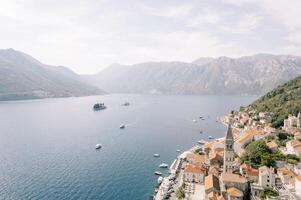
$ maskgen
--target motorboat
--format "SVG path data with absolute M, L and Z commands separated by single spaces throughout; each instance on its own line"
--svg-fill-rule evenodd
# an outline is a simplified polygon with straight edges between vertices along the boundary
M 159 171 L 155 171 L 154 174 L 157 175 L 161 176 L 163 174 Z
M 205 140 L 200 140 L 199 139 L 198 144 L 204 145 L 206 142 Z
M 125 124 L 121 124 L 119 128 L 122 129 L 126 128 L 125 127 Z
M 213 139 L 213 137 L 212 136 L 208 136 L 208 139 Z
M 181 150 L 180 149 L 176 149 L 176 152 L 180 152 Z
M 168 168 L 168 164 L 164 163 L 163 163 L 159 165 L 159 168 Z
M 95 147 L 95 149 L 101 149 L 102 147 L 102 145 L 100 144 L 96 144 Z
M 160 155 L 158 154 L 153 154 L 154 157 L 160 157 Z
M 129 106 L 131 104 L 128 102 L 126 102 L 121 105 L 123 106 Z

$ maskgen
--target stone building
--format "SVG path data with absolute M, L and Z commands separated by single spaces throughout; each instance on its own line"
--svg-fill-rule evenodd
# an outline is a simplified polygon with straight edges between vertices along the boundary
M 225 139 L 224 154 L 223 171 L 225 173 L 232 173 L 233 171 L 233 164 L 235 157 L 234 149 L 233 148 L 234 141 L 232 131 L 231 125 L 229 122 L 228 128 Z

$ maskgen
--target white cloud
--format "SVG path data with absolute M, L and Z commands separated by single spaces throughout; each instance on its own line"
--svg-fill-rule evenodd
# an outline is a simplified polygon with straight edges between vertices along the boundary
M 95 72 L 108 65 L 117 62 L 129 64 L 153 60 L 169 60 L 190 61 L 202 56 L 219 56 L 223 55 L 234 56 L 251 53 L 268 52 L 272 53 L 281 50 L 292 53 L 300 53 L 301 35 L 301 21 L 299 17 L 299 11 L 301 7 L 299 0 L 280 1 L 276 0 L 220 0 L 215 1 L 173 0 L 159 1 L 137 0 L 106 0 L 92 1 L 80 0 L 76 1 L 70 0 L 55 1 L 51 0 L 0 0 L 0 48 L 14 48 L 30 54 L 48 64 L 63 65 L 70 67 L 77 72 L 84 73 L 90 73 Z
M 153 7 L 143 4 L 142 7 L 150 14 L 155 16 L 166 17 L 184 17 L 188 15 L 191 11 L 193 7 L 191 7 L 193 6 L 188 4 L 180 5 L 170 5 L 166 7 Z
M 209 24 L 213 25 L 218 24 L 221 20 L 222 14 L 217 12 L 217 11 L 209 9 L 205 9 L 205 11 L 204 9 L 200 15 L 199 13 L 196 17 L 192 17 L 188 19 L 187 27 L 199 27 L 203 25 Z
M 263 19 L 263 17 L 257 14 L 253 13 L 245 13 L 247 14 L 243 14 L 238 20 L 237 23 L 231 26 L 227 25 L 223 25 L 220 27 L 222 31 L 231 32 L 231 33 L 240 34 L 248 33 L 253 30 L 257 28 L 260 24 Z

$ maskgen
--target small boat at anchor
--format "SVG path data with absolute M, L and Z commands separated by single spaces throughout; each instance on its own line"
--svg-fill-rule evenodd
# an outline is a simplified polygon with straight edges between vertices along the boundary
M 154 157 L 160 157 L 160 155 L 158 154 L 153 154 Z
M 125 124 L 121 124 L 119 128 L 122 129 L 126 128 L 125 127 Z
M 163 177 L 161 176 L 157 178 L 159 179 L 157 180 L 158 184 L 161 184 L 163 180 Z
M 159 168 L 168 168 L 169 165 L 165 163 L 163 163 L 159 165 Z
M 157 175 L 161 176 L 163 174 L 159 171 L 155 171 L 154 174 Z
M 131 104 L 128 102 L 126 102 L 121 105 L 123 106 L 129 106 Z
M 101 149 L 102 147 L 102 145 L 100 144 L 96 144 L 95 147 L 95 149 Z
M 180 149 L 176 149 L 176 152 L 180 152 L 181 150 Z
M 200 140 L 199 139 L 198 144 L 203 145 L 207 142 L 204 140 Z

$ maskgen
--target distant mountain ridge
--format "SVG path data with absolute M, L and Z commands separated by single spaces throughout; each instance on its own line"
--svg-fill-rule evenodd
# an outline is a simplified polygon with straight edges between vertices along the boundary
M 150 93 L 173 94 L 200 94 L 223 95 L 263 94 L 273 88 L 287 81 L 292 79 L 301 74 L 301 57 L 296 56 L 284 55 L 256 54 L 258 55 L 248 56 L 237 58 L 222 57 L 216 58 L 200 58 L 191 63 L 179 62 L 150 62 L 131 65 L 125 65 L 115 64 L 108 67 L 104 70 L 97 74 L 83 77 L 90 83 L 103 89 L 108 92 L 125 93 Z
M 22 52 L 11 49 L 0 50 L 0 100 L 34 99 L 35 98 L 64 97 L 81 96 L 101 94 L 103 92 L 96 87 L 83 82 L 81 77 L 66 67 L 52 66 L 43 64 L 32 57 Z
M 103 94 L 103 91 L 114 93 L 181 94 L 190 94 L 199 95 L 203 94 L 216 95 L 226 95 L 263 94 L 283 83 L 296 77 L 301 74 L 301 57 L 286 55 L 280 55 L 260 54 L 238 58 L 221 57 L 217 58 L 200 58 L 191 63 L 174 61 L 175 62 L 149 62 L 132 65 L 113 64 L 104 70 L 94 75 L 78 75 L 66 67 L 45 65 L 27 54 L 11 49 L 0 50 L 0 100 L 30 99 L 35 98 L 63 97 L 80 96 Z

